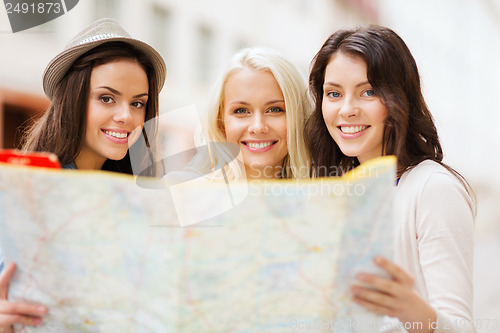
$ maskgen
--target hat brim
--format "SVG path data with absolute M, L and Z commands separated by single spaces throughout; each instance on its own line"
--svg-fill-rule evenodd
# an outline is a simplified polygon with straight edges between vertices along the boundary
M 160 92 L 165 82 L 167 69 L 164 61 L 161 55 L 151 46 L 139 40 L 126 37 L 113 37 L 94 41 L 79 45 L 74 46 L 65 50 L 56 56 L 47 66 L 43 74 L 43 88 L 45 93 L 50 100 L 52 99 L 56 88 L 72 65 L 80 56 L 100 45 L 117 41 L 124 42 L 132 46 L 146 55 L 146 57 L 150 59 L 156 74 L 156 78 L 158 89 L 157 93 Z

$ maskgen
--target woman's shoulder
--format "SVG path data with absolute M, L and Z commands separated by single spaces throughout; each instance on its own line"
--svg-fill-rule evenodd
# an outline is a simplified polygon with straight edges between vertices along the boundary
M 454 174 L 444 166 L 435 161 L 429 160 L 425 160 L 403 174 L 399 183 L 397 190 L 401 196 L 409 196 L 413 199 L 422 200 L 426 202 L 431 201 L 435 203 L 446 201 L 450 202 L 457 201 L 465 201 L 473 209 L 474 206 L 473 201 L 466 188 L 463 182 L 460 181 L 459 176 Z
M 409 185 L 419 185 L 421 186 L 426 184 L 429 182 L 435 183 L 439 183 L 443 182 L 446 183 L 453 182 L 451 183 L 461 184 L 457 177 L 449 170 L 444 166 L 437 162 L 432 160 L 424 160 L 414 167 L 407 171 L 403 173 L 399 184 L 402 185 L 404 184 Z

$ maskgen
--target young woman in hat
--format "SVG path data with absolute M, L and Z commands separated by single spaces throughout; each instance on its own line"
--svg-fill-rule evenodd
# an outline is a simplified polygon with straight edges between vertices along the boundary
M 113 19 L 101 19 L 89 26 L 69 42 L 65 50 L 56 56 L 48 65 L 43 76 L 44 91 L 51 101 L 49 108 L 28 132 L 23 147 L 25 151 L 40 151 L 51 152 L 57 155 L 64 168 L 75 169 L 106 170 L 130 174 L 139 174 L 153 176 L 159 175 L 160 170 L 156 170 L 155 145 L 156 119 L 158 115 L 158 96 L 166 77 L 166 66 L 161 56 L 154 48 L 143 42 L 133 38 Z M 41 323 L 41 316 L 48 312 L 45 307 L 22 302 L 16 303 L 7 301 L 8 284 L 15 270 L 15 264 L 10 263 L 0 277 L 0 328 L 10 329 L 12 324 L 37 325 Z
M 382 155 L 394 155 L 398 158 L 395 203 L 394 262 L 384 258 L 376 258 L 375 263 L 389 273 L 390 279 L 361 273 L 358 277 L 363 286 L 352 286 L 354 301 L 376 313 L 389 316 L 384 324 L 385 332 L 473 332 L 472 319 L 472 271 L 475 206 L 471 189 L 462 176 L 442 162 L 443 156 L 435 125 L 421 93 L 420 80 L 415 61 L 403 40 L 389 28 L 370 26 L 365 28 L 338 31 L 328 38 L 313 60 L 309 81 L 311 93 L 314 99 L 314 109 L 306 128 L 306 138 L 311 154 L 314 176 L 339 176 L 352 167 Z
M 113 19 L 101 19 L 92 24 L 69 42 L 65 50 L 56 56 L 48 65 L 43 76 L 44 91 L 51 101 L 49 108 L 27 133 L 23 149 L 29 151 L 47 151 L 56 154 L 65 168 L 88 169 L 100 169 L 132 174 L 135 161 L 153 158 L 149 154 L 154 151 L 155 121 L 158 115 L 158 95 L 163 85 L 166 74 L 166 66 L 160 54 L 152 47 L 141 41 L 131 38 L 125 30 Z M 140 156 L 130 156 L 128 149 L 140 138 L 149 146 Z M 152 128 L 143 129 L 146 122 Z
M 227 164 L 225 170 L 228 176 L 234 179 L 293 178 L 309 178 L 309 166 L 308 155 L 302 133 L 303 128 L 309 109 L 306 84 L 297 67 L 277 52 L 262 48 L 242 49 L 234 55 L 229 65 L 220 75 L 211 94 L 206 114 L 205 142 L 230 143 L 238 146 L 239 154 L 237 159 Z M 210 159 L 203 155 L 195 159 L 198 169 L 212 169 L 214 165 L 221 165 L 232 160 L 232 155 L 221 150 L 211 152 Z

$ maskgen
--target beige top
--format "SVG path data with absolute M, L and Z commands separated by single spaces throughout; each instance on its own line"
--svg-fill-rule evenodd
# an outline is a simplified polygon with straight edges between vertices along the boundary
M 434 332 L 439 333 L 476 332 L 472 322 L 473 286 L 473 248 L 475 209 L 472 200 L 459 180 L 445 168 L 434 161 L 425 160 L 402 176 L 395 192 L 395 236 L 394 241 L 395 261 L 415 278 L 415 289 L 438 313 L 438 326 Z M 407 332 L 396 320 L 386 317 L 384 321 L 385 328 L 382 332 Z M 428 327 L 429 323 L 422 323 Z

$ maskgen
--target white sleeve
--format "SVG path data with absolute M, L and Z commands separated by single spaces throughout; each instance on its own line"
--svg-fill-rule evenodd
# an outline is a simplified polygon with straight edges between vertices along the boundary
M 419 259 L 430 305 L 436 310 L 438 317 L 438 326 L 434 332 L 439 333 L 475 332 L 472 316 L 473 292 L 473 250 L 474 228 L 474 206 L 469 196 L 460 182 L 451 174 L 444 172 L 435 172 L 428 179 L 424 187 L 416 209 L 417 236 Z

